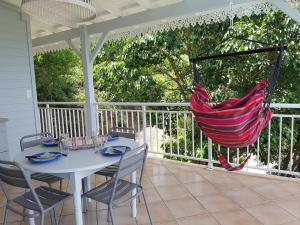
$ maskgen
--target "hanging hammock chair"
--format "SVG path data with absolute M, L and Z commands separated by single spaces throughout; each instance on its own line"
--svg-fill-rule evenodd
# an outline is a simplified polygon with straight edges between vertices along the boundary
M 191 97 L 190 104 L 191 109 L 200 128 L 206 136 L 216 143 L 224 147 L 231 148 L 239 148 L 246 147 L 254 143 L 271 118 L 271 114 L 270 105 L 272 97 L 279 74 L 281 65 L 283 58 L 285 46 L 273 46 L 271 47 L 263 48 L 239 52 L 234 52 L 208 56 L 204 56 L 191 59 L 193 67 L 194 78 L 193 93 Z M 220 103 L 211 105 L 209 95 L 205 89 L 200 83 L 200 74 L 196 67 L 196 63 L 205 60 L 219 59 L 228 57 L 253 54 L 278 51 L 277 59 L 275 63 L 272 71 L 268 80 L 262 80 L 248 91 L 242 98 L 233 97 L 228 99 Z M 251 156 L 249 154 L 239 166 L 232 166 L 218 150 L 214 149 L 221 165 L 227 170 L 232 171 L 241 170 L 245 165 Z

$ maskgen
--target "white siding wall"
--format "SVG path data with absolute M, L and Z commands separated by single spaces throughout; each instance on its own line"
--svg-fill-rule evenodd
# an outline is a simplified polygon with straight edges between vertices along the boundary
M 0 117 L 8 118 L 7 127 L 7 133 L 8 151 L 9 159 L 13 161 L 14 155 L 20 151 L 19 142 L 20 138 L 24 135 L 38 132 L 40 130 L 39 125 L 39 120 L 37 106 L 35 84 L 35 79 L 32 58 L 32 51 L 30 29 L 29 22 L 21 18 L 20 12 L 19 12 L 0 3 Z

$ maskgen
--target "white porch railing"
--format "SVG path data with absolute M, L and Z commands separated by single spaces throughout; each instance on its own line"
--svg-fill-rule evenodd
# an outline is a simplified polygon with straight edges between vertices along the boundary
M 273 114 L 272 119 L 255 144 L 246 148 L 240 149 L 225 149 L 214 143 L 210 144 L 208 140 L 202 133 L 195 123 L 193 114 L 189 110 L 189 103 L 118 103 L 105 102 L 101 103 L 96 103 L 98 129 L 101 134 L 107 133 L 110 127 L 119 126 L 133 127 L 137 130 L 140 138 L 149 144 L 151 153 L 177 159 L 196 161 L 208 164 L 211 169 L 214 164 L 219 164 L 213 156 L 212 148 L 217 148 L 222 151 L 230 162 L 234 164 L 240 161 L 249 153 L 253 154 L 250 161 L 244 170 L 252 170 L 284 175 L 292 175 L 299 176 L 300 173 L 293 170 L 294 151 L 300 151 L 300 144 L 296 141 L 300 142 L 300 104 L 272 104 Z M 85 129 L 84 104 L 71 102 L 62 103 L 54 102 L 41 102 L 39 105 L 42 131 L 51 132 L 56 137 L 63 133 L 67 133 L 71 136 L 82 136 L 86 133 Z

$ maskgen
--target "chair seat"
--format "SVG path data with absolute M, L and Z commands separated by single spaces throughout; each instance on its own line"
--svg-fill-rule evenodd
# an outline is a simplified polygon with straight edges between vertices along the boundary
M 43 182 L 50 184 L 52 184 L 62 180 L 64 179 L 53 175 L 42 173 L 35 173 L 31 175 L 31 177 L 34 181 L 35 180 Z
M 45 211 L 46 211 L 56 206 L 56 205 L 60 203 L 70 196 L 72 195 L 66 192 L 59 191 L 55 189 L 43 186 L 42 186 L 35 189 L 37 195 L 40 200 L 40 201 L 43 206 Z M 16 203 L 28 209 L 30 209 L 36 211 L 40 211 L 40 209 L 37 202 L 36 202 L 34 197 L 32 193 L 31 192 L 27 192 L 22 195 L 12 200 Z
M 86 197 L 105 204 L 109 204 L 113 189 L 115 181 L 115 179 L 112 179 L 108 181 L 91 190 L 87 192 L 81 196 Z M 125 180 L 120 179 L 117 184 L 114 197 L 114 202 L 116 202 L 122 198 L 122 199 L 133 190 L 137 188 L 140 188 L 140 186 L 134 183 L 129 182 Z
M 104 169 L 101 170 L 96 172 L 95 174 L 104 176 L 109 177 L 115 177 L 113 176 L 117 173 L 119 165 L 120 164 L 116 164 L 109 166 L 104 168 Z

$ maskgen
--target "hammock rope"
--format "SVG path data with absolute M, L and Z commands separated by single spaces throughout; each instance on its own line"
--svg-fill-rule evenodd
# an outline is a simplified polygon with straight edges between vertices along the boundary
M 205 135 L 211 139 L 216 143 L 228 148 L 239 148 L 246 147 L 254 143 L 271 118 L 272 113 L 270 109 L 270 105 L 277 81 L 279 77 L 280 67 L 283 61 L 285 46 L 274 46 L 263 48 L 250 50 L 246 51 L 226 53 L 208 56 L 203 56 L 191 59 L 193 69 L 194 77 L 193 93 L 190 100 L 191 110 L 195 116 L 197 123 Z M 232 97 L 220 103 L 214 104 L 209 104 L 209 95 L 200 83 L 200 74 L 195 63 L 203 60 L 220 59 L 227 57 L 263 53 L 265 52 L 279 52 L 277 58 L 268 80 L 262 80 L 252 88 L 241 98 Z M 221 165 L 228 171 L 235 171 L 243 169 L 250 158 L 250 153 L 242 163 L 236 166 L 232 166 L 218 150 L 214 149 Z

